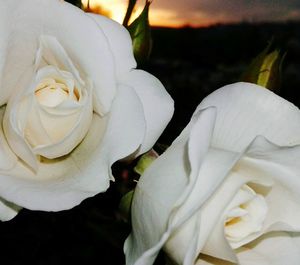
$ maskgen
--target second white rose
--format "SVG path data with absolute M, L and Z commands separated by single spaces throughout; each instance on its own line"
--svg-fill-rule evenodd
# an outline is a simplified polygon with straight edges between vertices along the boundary
M 132 205 L 132 232 L 125 244 L 126 261 L 128 265 L 149 265 L 153 263 L 160 249 L 164 249 L 173 264 L 226 265 L 232 264 L 251 265 L 298 265 L 300 258 L 300 132 L 300 111 L 297 107 L 264 88 L 249 83 L 237 83 L 219 89 L 203 100 L 194 114 L 190 123 L 162 156 L 155 160 L 142 176 L 136 188 Z

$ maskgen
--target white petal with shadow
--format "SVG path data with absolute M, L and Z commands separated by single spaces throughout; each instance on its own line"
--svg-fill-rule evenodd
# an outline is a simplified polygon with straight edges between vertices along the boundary
M 12 219 L 18 214 L 19 210 L 21 210 L 21 207 L 18 206 L 13 204 L 13 203 L 8 202 L 0 198 L 0 221 L 8 221 Z
M 15 0 L 1 1 L 0 6 L 1 13 L 9 13 L 9 16 L 0 16 L 0 23 L 6 25 L 5 30 L 2 34 L 7 45 L 0 45 L 0 54 L 6 54 L 5 63 L 3 67 L 1 91 L 7 96 L 0 98 L 4 103 L 14 90 L 19 86 L 19 79 L 26 69 L 30 69 L 34 70 L 34 60 L 39 43 L 39 39 L 41 35 L 49 35 L 55 37 L 68 54 L 74 64 L 81 73 L 88 74 L 94 83 L 96 100 L 95 101 L 95 110 L 102 115 L 108 112 L 116 93 L 116 85 L 114 71 L 115 68 L 112 54 L 106 37 L 96 24 L 81 10 L 64 1 L 56 0 L 28 0 L 24 1 Z
M 141 154 L 151 149 L 153 145 L 161 134 L 161 133 L 165 128 L 170 120 L 173 114 L 174 110 L 173 101 L 172 99 L 158 79 L 152 75 L 144 71 L 140 70 L 132 70 L 131 72 L 127 73 L 120 78 L 120 82 L 128 85 L 134 88 L 139 97 L 141 101 L 143 106 L 146 123 L 146 134 L 138 153 Z
M 199 110 L 211 106 L 217 107 L 217 117 L 212 144 L 215 147 L 238 152 L 242 152 L 252 141 L 257 135 L 262 135 L 275 144 L 282 146 L 292 146 L 300 143 L 300 119 L 299 110 L 296 106 L 264 88 L 250 83 L 236 83 L 221 88 L 212 93 L 203 100 L 198 107 Z
M 18 163 L 13 169 L 6 171 L 0 171 L 0 193 L 2 197 L 23 207 L 34 210 L 56 211 L 68 209 L 74 207 L 83 200 L 107 189 L 109 185 L 109 181 L 111 177 L 111 165 L 118 160 L 137 150 L 144 135 L 145 125 L 141 103 L 134 91 L 129 87 L 125 87 L 119 90 L 119 94 L 114 101 L 110 115 L 102 118 L 98 115 L 94 114 L 90 129 L 87 135 L 79 146 L 70 154 L 64 157 L 58 159 L 50 160 L 44 159 L 39 165 L 36 175 L 22 163 Z M 127 104 L 130 100 L 131 104 Z
M 210 140 L 211 132 L 214 126 L 215 109 L 210 108 L 196 113 L 189 124 L 181 134 L 161 157 L 155 160 L 145 172 L 138 184 L 136 190 L 137 194 L 134 197 L 132 207 L 132 220 L 133 232 L 126 240 L 124 248 L 126 255 L 126 262 L 129 264 L 152 264 L 157 256 L 158 252 L 176 229 L 194 213 L 192 212 L 180 211 L 180 206 L 184 205 L 190 194 L 193 190 L 196 179 L 198 168 L 202 163 L 201 159 L 192 165 L 190 163 L 196 160 L 189 161 L 188 153 L 196 153 L 204 155 L 207 151 Z M 199 132 L 198 127 L 203 127 L 207 129 Z M 189 144 L 190 140 L 193 144 Z M 151 190 L 151 194 L 147 193 Z M 149 217 L 153 214 L 153 218 Z M 198 132 L 194 134 L 193 131 Z M 193 135 L 191 139 L 190 135 Z
M 271 232 L 273 233 L 268 233 L 263 236 L 250 244 L 243 247 L 237 254 L 240 264 L 245 265 L 281 265 L 285 264 L 292 265 L 298 265 L 300 258 L 300 233 Z
M 99 28 L 99 30 L 103 32 L 106 37 L 113 55 L 115 64 L 116 72 L 116 76 L 119 77 L 125 73 L 129 73 L 128 72 L 136 67 L 136 62 L 133 55 L 132 39 L 128 31 L 121 25 L 117 22 L 106 17 L 90 13 L 86 14 L 96 23 Z

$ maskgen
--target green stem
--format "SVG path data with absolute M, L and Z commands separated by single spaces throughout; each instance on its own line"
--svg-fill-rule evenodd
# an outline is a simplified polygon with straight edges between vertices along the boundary
M 127 9 L 126 14 L 123 21 L 123 26 L 127 27 L 132 14 L 134 8 L 136 4 L 137 0 L 129 0 Z

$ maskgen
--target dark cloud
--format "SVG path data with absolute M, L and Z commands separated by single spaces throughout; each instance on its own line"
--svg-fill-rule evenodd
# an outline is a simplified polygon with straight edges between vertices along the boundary
M 201 20 L 212 23 L 221 22 L 255 21 L 279 21 L 293 19 L 300 19 L 300 0 L 182 0 L 178 1 L 174 0 L 155 0 L 153 3 L 153 8 L 170 10 L 176 12 L 177 16 L 177 19 L 191 23 L 197 24 L 201 24 Z
M 200 13 L 200 11 L 204 12 L 209 15 L 221 15 L 222 18 L 229 21 L 251 20 L 252 21 L 270 21 L 285 20 L 291 18 L 295 18 L 290 16 L 300 11 L 300 5 L 299 1 L 293 0 L 287 1 L 289 0 L 199 0 L 195 7 Z

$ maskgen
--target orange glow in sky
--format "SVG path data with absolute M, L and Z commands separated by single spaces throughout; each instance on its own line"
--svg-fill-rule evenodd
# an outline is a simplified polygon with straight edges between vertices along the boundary
M 206 26 L 218 23 L 238 23 L 242 21 L 258 22 L 261 21 L 277 21 L 300 20 L 300 7 L 295 0 L 276 1 L 272 0 L 256 1 L 216 0 L 153 0 L 150 7 L 149 17 L 150 25 L 155 26 L 178 27 L 186 25 L 197 26 Z M 110 17 L 120 23 L 122 23 L 127 8 L 128 0 L 90 0 L 90 6 L 92 10 Z M 146 0 L 138 0 L 132 19 L 136 18 L 141 12 L 144 6 Z M 83 4 L 86 4 L 88 0 L 82 0 Z
M 126 12 L 128 1 L 126 0 L 89 0 L 89 5 L 94 12 L 98 9 L 100 14 L 101 13 L 121 23 L 122 23 L 124 17 Z M 150 25 L 155 26 L 180 27 L 188 23 L 187 22 L 177 17 L 177 13 L 173 10 L 169 10 L 156 7 L 154 0 L 150 7 L 149 17 Z M 132 17 L 131 21 L 135 19 L 141 12 L 143 8 L 144 1 L 138 1 L 138 4 L 135 9 Z M 86 7 L 88 0 L 81 0 Z M 196 24 L 199 25 L 200 23 Z
M 97 11 L 98 8 L 99 13 L 106 15 L 120 23 L 122 23 L 126 10 L 127 4 L 125 1 L 115 0 L 89 0 L 89 5 L 93 11 Z M 88 1 L 88 0 L 82 0 L 83 5 L 86 6 Z

